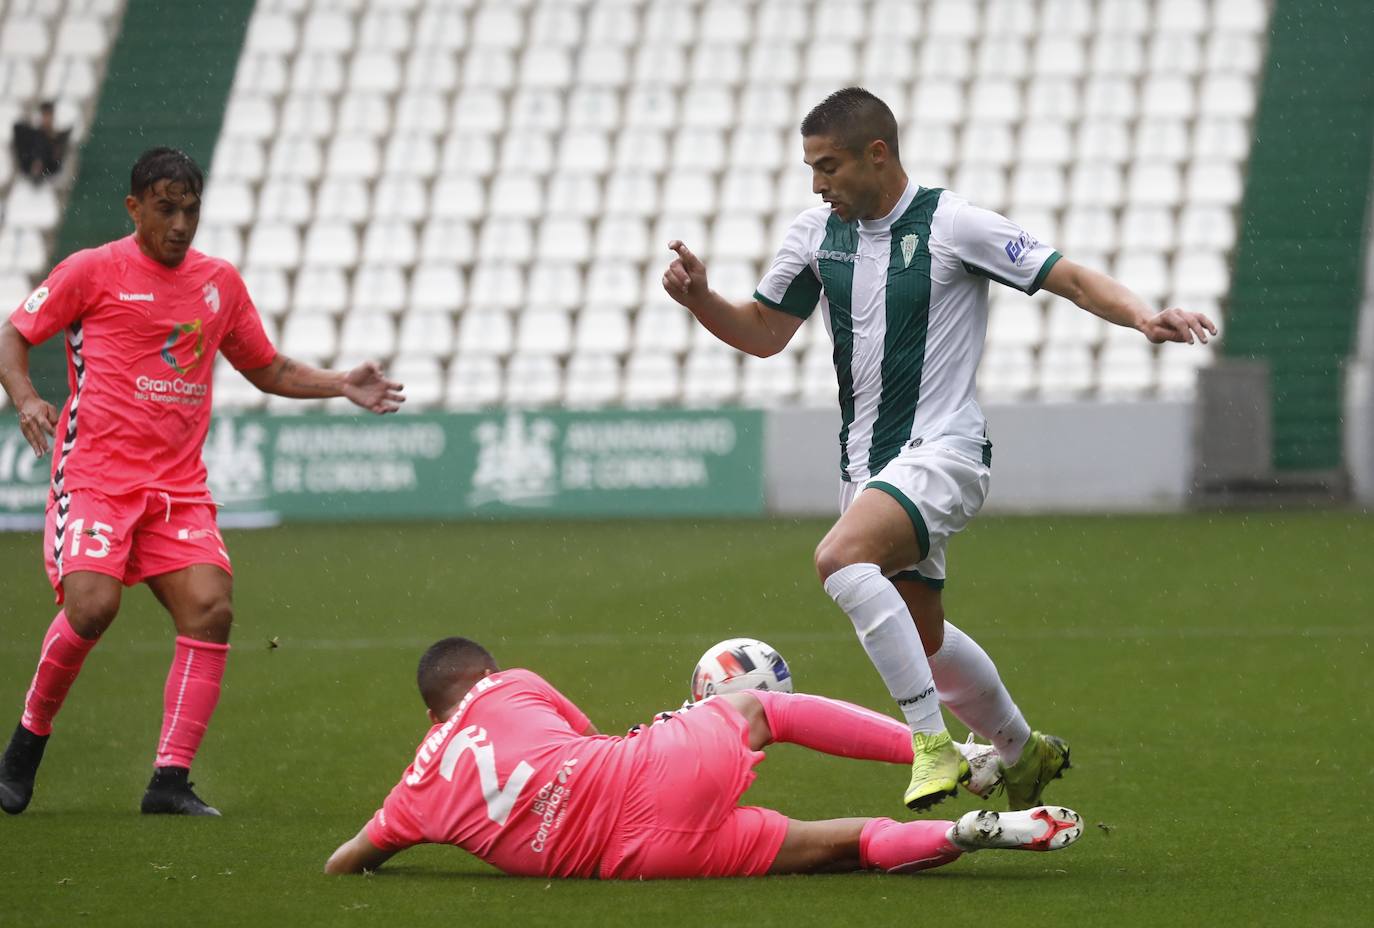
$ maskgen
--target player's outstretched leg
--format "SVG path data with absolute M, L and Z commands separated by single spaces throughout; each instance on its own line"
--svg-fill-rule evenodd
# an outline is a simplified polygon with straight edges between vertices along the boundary
M 1051 780 L 1061 777 L 1064 770 L 1071 768 L 1069 746 L 1061 738 L 1036 731 L 1031 733 L 1016 763 L 1009 766 L 1002 765 L 1002 773 L 1010 810 L 1027 809 L 1038 804 L 1045 788 Z
M 1040 851 L 1058 850 L 1078 840 L 1082 834 L 1082 823 L 1079 814 L 1070 809 L 1056 806 L 1040 806 L 1028 810 L 1001 812 L 986 810 L 977 810 L 964 814 L 950 830 L 949 840 L 963 850 L 1002 849 Z

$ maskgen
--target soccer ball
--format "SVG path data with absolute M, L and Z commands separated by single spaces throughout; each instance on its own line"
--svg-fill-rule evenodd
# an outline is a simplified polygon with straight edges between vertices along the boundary
M 793 692 L 793 680 L 787 663 L 775 649 L 760 640 L 742 637 L 724 640 L 710 647 L 696 664 L 691 681 L 691 699 L 696 702 L 712 695 L 754 690 Z

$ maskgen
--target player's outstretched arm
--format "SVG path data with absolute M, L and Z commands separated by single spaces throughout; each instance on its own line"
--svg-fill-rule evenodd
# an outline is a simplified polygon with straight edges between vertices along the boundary
M 682 241 L 674 240 L 668 245 L 677 255 L 663 275 L 662 282 L 665 291 L 676 301 L 691 311 L 701 324 L 723 342 L 741 351 L 760 357 L 768 357 L 777 354 L 788 344 L 803 320 L 752 300 L 736 304 L 725 299 L 708 287 L 705 265 Z
M 1043 283 L 1044 289 L 1071 300 L 1080 307 L 1110 322 L 1139 330 L 1154 344 L 1168 341 L 1192 344 L 1196 340 L 1207 343 L 1209 335 L 1217 335 L 1217 327 L 1205 314 L 1172 308 L 1156 313 L 1138 296 L 1122 284 L 1107 275 L 1067 260 L 1061 259 L 1053 265 Z
M 21 431 L 38 457 L 46 454 L 59 419 L 57 408 L 42 399 L 35 390 L 29 377 L 29 359 L 30 343 L 7 319 L 0 327 L 0 382 L 17 410 Z
M 376 870 L 386 861 L 394 856 L 394 852 L 384 851 L 374 846 L 363 829 L 351 839 L 340 846 L 331 856 L 325 865 L 324 872 L 331 875 L 354 874 Z
M 404 401 L 402 383 L 388 380 L 379 365 L 371 361 L 365 362 L 347 372 L 322 370 L 279 354 L 268 366 L 242 372 L 247 379 L 263 392 L 292 398 L 306 399 L 344 396 L 357 405 L 378 414 L 396 412 Z

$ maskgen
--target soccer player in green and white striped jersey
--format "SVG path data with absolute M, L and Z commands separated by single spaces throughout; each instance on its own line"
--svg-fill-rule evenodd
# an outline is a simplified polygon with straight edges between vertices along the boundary
M 1060 739 L 1032 731 L 981 646 L 945 618 L 942 601 L 947 543 L 980 509 L 989 487 L 991 454 L 986 421 L 975 399 L 975 376 L 986 332 L 989 280 L 1033 294 L 1042 287 L 1115 324 L 1136 328 L 1152 342 L 1205 342 L 1217 329 L 1205 315 L 1173 308 L 1156 313 L 1120 282 L 1070 261 L 1003 216 L 974 206 L 950 191 L 921 187 L 908 179 L 899 160 L 897 124 L 888 106 L 865 90 L 847 87 L 820 102 L 801 123 L 805 161 L 813 170 L 813 189 L 826 203 L 799 215 L 752 299 L 733 303 L 710 289 L 704 264 L 679 240 L 669 244 L 677 254 L 662 278 L 666 291 L 724 343 L 761 357 L 779 353 L 818 304 L 833 340 L 841 413 L 841 516 L 817 547 L 814 563 L 828 593 L 845 612 L 912 729 L 915 758 L 905 804 L 920 811 L 953 794 L 969 774 L 944 725 L 940 704 L 998 749 L 1010 808 L 1035 806 L 1046 784 L 1068 766 L 1069 747 Z

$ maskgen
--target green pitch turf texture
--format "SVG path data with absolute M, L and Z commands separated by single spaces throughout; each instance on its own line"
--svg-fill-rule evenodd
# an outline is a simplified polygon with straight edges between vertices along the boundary
M 506 878 L 454 848 L 410 850 L 372 877 L 326 878 L 319 869 L 334 846 L 358 830 L 403 769 L 427 725 L 412 680 L 416 657 L 432 639 L 459 632 L 487 643 L 504 665 L 535 668 L 579 703 L 604 731 L 617 732 L 683 699 L 695 657 L 717 639 L 744 634 L 768 639 L 790 659 L 799 687 L 889 710 L 891 703 L 843 617 L 812 576 L 809 557 L 825 523 L 791 521 L 320 526 L 228 533 L 237 568 L 235 645 L 218 714 L 192 774 L 199 791 L 226 814 L 222 820 L 144 819 L 135 811 L 149 771 L 171 643 L 170 626 L 144 587 L 128 592 L 120 618 L 89 661 L 59 719 L 29 812 L 0 820 L 0 925 L 689 925 L 1367 925 L 1374 892 L 1374 734 L 1374 518 L 1330 513 L 1124 518 L 982 518 L 954 545 L 946 607 L 991 652 L 1031 723 L 1069 739 L 1076 768 L 1047 797 L 1082 811 L 1088 832 L 1076 846 L 1057 854 L 982 853 L 923 876 L 850 875 L 623 884 Z M 903 818 L 904 770 L 774 747 L 747 799 L 804 819 L 877 814 Z M 0 536 L 0 709 L 8 735 L 51 612 L 34 535 Z M 936 811 L 950 818 L 978 804 L 963 796 Z

